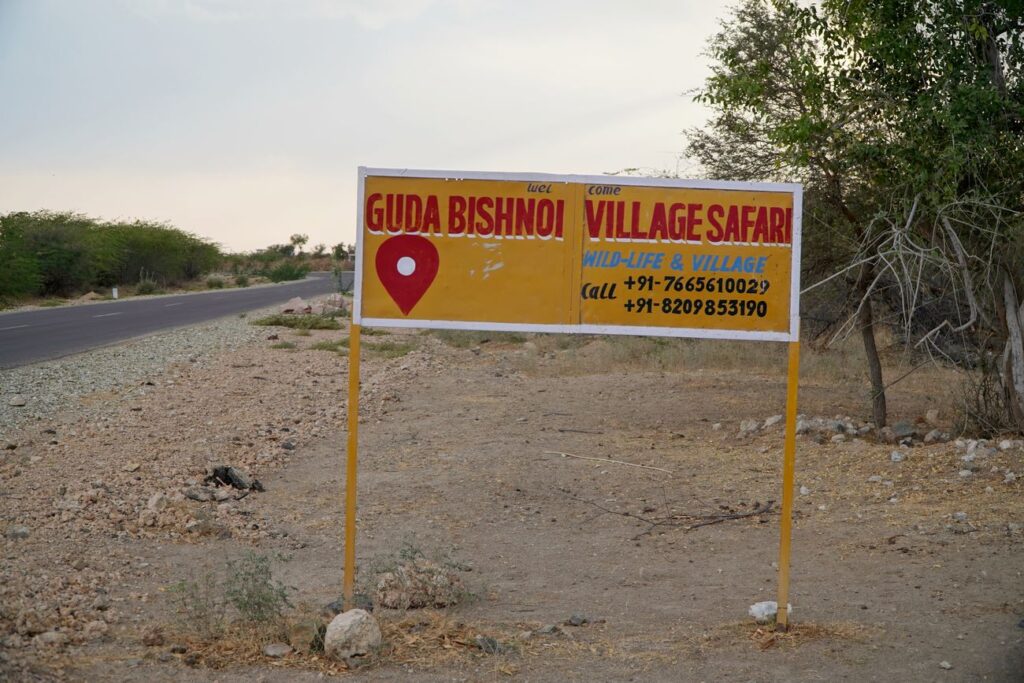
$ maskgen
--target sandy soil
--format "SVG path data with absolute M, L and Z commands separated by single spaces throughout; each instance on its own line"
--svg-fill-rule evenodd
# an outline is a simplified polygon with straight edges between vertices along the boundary
M 780 638 L 757 628 L 745 614 L 750 603 L 775 598 L 779 515 L 766 513 L 690 529 L 707 516 L 743 513 L 780 498 L 781 424 L 740 438 L 739 421 L 782 413 L 786 386 L 780 372 L 696 366 L 668 369 L 651 353 L 621 354 L 615 340 L 561 345 L 548 340 L 471 342 L 465 349 L 416 332 L 366 338 L 362 410 L 358 550 L 361 585 L 405 545 L 458 566 L 474 597 L 440 614 L 378 612 L 393 640 L 388 656 L 353 673 L 310 658 L 263 659 L 257 642 L 219 660 L 142 644 L 141 635 L 155 624 L 177 629 L 168 588 L 252 549 L 270 554 L 296 605 L 321 606 L 341 594 L 345 358 L 307 347 L 340 332 L 280 332 L 297 350 L 272 349 L 270 340 L 227 356 L 219 368 L 172 367 L 148 385 L 90 399 L 111 404 L 109 414 L 85 423 L 70 405 L 46 433 L 34 427 L 0 463 L 4 524 L 29 528 L 28 538 L 4 538 L 0 591 L 7 677 L 13 680 L 286 681 L 350 675 L 369 681 L 525 680 L 748 681 L 798 680 L 1013 681 L 1024 679 L 1021 481 L 1008 481 L 1007 471 L 1024 471 L 1024 451 L 1013 449 L 986 454 L 964 477 L 963 448 L 948 442 L 903 449 L 905 461 L 891 462 L 893 446 L 866 441 L 798 440 L 796 508 L 791 599 L 795 632 Z M 180 492 L 215 462 L 239 465 L 260 478 L 267 491 L 222 503 L 181 500 Z M 809 415 L 863 414 L 861 383 L 813 376 L 802 383 L 800 411 Z M 897 384 L 890 399 L 894 416 L 913 419 L 947 403 L 942 375 Z M 506 654 L 485 654 L 471 644 L 473 633 L 519 644 Z M 67 646 L 36 646 L 36 634 L 57 628 L 71 639 Z M 563 623 L 577 613 L 589 622 L 526 638 L 523 631 Z M 163 492 L 170 503 L 157 514 L 146 513 L 153 494 Z M 564 456 L 560 453 L 649 465 L 649 469 Z

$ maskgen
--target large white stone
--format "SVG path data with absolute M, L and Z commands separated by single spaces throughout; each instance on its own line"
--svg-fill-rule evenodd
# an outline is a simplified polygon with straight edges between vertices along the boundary
M 372 615 L 361 609 L 353 609 L 337 615 L 328 625 L 324 639 L 324 652 L 330 658 L 348 663 L 354 658 L 368 656 L 381 646 L 382 636 L 378 623 Z

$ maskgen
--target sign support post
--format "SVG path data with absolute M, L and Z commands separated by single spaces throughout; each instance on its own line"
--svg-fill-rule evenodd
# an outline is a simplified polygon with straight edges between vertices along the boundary
M 793 341 L 788 343 L 789 349 L 788 360 L 786 422 L 784 449 L 782 503 L 780 525 L 779 575 L 776 628 L 780 631 L 786 631 L 788 627 L 788 602 L 792 531 L 792 518 L 795 478 L 795 451 L 800 345 L 800 341 Z
M 348 415 L 348 428 L 345 503 L 344 573 L 343 594 L 343 606 L 346 611 L 353 608 L 353 597 L 355 566 L 356 508 L 359 391 L 360 387 L 359 363 L 360 357 L 360 324 L 351 323 L 350 328 L 349 351 L 349 380 L 347 409 Z

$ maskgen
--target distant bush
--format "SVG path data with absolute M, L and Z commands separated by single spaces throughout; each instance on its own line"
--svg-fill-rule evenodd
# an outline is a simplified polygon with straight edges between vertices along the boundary
M 309 272 L 308 266 L 285 262 L 271 269 L 268 274 L 269 279 L 274 282 L 279 282 L 297 280 L 305 278 Z
M 208 289 L 220 289 L 224 288 L 225 284 L 224 280 L 221 277 L 212 276 L 207 278 L 206 285 Z
M 237 274 L 234 279 L 236 286 L 241 287 L 248 287 L 250 283 L 248 275 L 242 274 Z
M 145 279 L 167 284 L 194 279 L 215 267 L 222 258 L 219 246 L 168 225 L 151 222 L 102 222 L 79 214 L 40 212 L 17 212 L 0 215 L 0 298 L 32 296 L 66 296 L 95 288 L 102 289 L 117 285 L 136 284 Z

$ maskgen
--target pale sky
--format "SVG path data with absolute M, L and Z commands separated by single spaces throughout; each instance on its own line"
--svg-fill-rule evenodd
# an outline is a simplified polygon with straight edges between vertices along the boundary
M 0 213 L 18 210 L 70 210 L 97 217 L 160 220 L 213 240 L 230 250 L 248 250 L 286 241 L 291 233 L 308 233 L 311 245 L 354 241 L 357 166 L 515 172 L 601 173 L 636 167 L 694 172 L 679 162 L 683 130 L 704 121 L 705 111 L 685 92 L 701 85 L 707 73 L 706 43 L 733 0 L 190 0 L 0 0 Z

